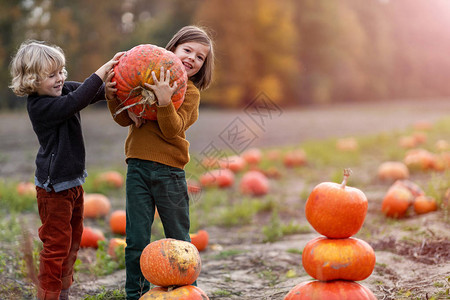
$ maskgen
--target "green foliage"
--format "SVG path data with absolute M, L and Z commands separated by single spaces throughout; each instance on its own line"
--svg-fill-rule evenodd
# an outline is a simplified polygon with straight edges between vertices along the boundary
M 126 294 L 124 289 L 109 290 L 105 290 L 103 287 L 103 291 L 95 295 L 87 296 L 83 299 L 86 300 L 125 300 L 126 298 Z
M 2 11 L 0 15 L 1 65 L 0 109 L 24 106 L 7 87 L 10 80 L 9 61 L 22 41 L 32 38 L 63 46 L 67 59 L 70 80 L 82 81 L 119 51 L 125 51 L 139 44 L 150 43 L 164 47 L 178 29 L 189 24 L 207 25 L 215 41 L 217 59 L 216 84 L 202 96 L 202 103 L 241 108 L 262 91 L 273 101 L 280 104 L 327 103 L 338 101 L 367 101 L 392 98 L 450 96 L 450 88 L 444 79 L 450 77 L 450 62 L 447 57 L 449 26 L 443 26 L 450 16 L 446 1 L 435 1 L 432 6 L 419 0 L 403 1 L 373 1 L 368 4 L 358 1 L 318 1 L 270 0 L 248 1 L 230 0 L 225 3 L 221 0 L 202 1 L 198 0 L 183 1 L 139 0 L 131 1 L 81 0 L 77 1 L 59 1 L 48 6 L 45 1 L 2 1 Z M 240 74 L 244 70 L 246 76 L 230 76 L 230 74 Z M 417 20 L 413 25 L 411 19 Z
M 6 211 L 16 213 L 14 212 L 36 211 L 37 209 L 36 200 L 36 196 L 32 194 L 24 195 L 19 195 L 16 190 L 17 182 L 8 182 L 0 179 L 0 207 Z

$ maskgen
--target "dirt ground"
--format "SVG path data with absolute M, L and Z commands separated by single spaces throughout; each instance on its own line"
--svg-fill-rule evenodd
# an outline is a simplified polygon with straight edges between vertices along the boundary
M 328 107 L 279 110 L 278 114 L 265 119 L 265 126 L 255 126 L 250 116 L 243 111 L 225 111 L 201 110 L 199 120 L 188 132 L 192 153 L 199 153 L 213 143 L 220 147 L 227 147 L 220 138 L 223 131 L 237 119 L 252 127 L 255 137 L 251 146 L 258 147 L 295 144 L 311 139 L 354 136 L 404 129 L 419 120 L 436 121 L 450 113 L 450 101 L 427 100 L 423 101 L 401 101 L 393 103 L 335 105 Z M 371 276 L 360 283 L 366 286 L 380 299 L 427 299 L 446 286 L 450 289 L 450 228 L 448 222 L 443 222 L 445 212 L 441 211 L 421 216 L 415 216 L 402 221 L 401 226 L 382 221 L 379 210 L 382 195 L 377 188 L 365 191 L 369 201 L 369 211 L 360 238 L 370 243 L 376 253 L 377 264 Z M 282 299 L 296 284 L 312 279 L 302 268 L 300 252 L 287 250 L 296 249 L 301 251 L 308 241 L 319 235 L 315 232 L 287 236 L 274 243 L 263 243 L 259 226 L 268 220 L 268 215 L 259 225 L 225 228 L 215 227 L 205 228 L 210 233 L 210 245 L 207 250 L 201 253 L 202 270 L 197 284 L 213 299 Z M 29 180 L 33 175 L 35 154 L 37 143 L 26 115 L 22 113 L 0 113 L 0 178 L 19 180 Z M 126 168 L 123 159 L 123 142 L 128 131 L 112 122 L 107 112 L 101 108 L 93 108 L 82 113 L 87 153 L 87 168 Z M 123 288 L 125 279 L 124 270 L 99 278 L 79 273 L 71 291 L 75 299 L 81 299 L 88 294 L 94 294 L 104 290 Z M 304 183 L 302 179 L 293 177 L 286 192 L 290 202 L 301 201 L 299 195 Z M 409 228 L 421 226 L 421 232 L 425 232 L 418 243 Z M 291 213 L 302 223 L 307 223 L 302 209 Z M 80 257 L 90 254 L 80 253 Z M 411 236 L 412 243 L 406 237 Z

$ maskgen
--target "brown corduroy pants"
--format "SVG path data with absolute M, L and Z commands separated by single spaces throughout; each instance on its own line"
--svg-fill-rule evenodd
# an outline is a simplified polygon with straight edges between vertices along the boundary
M 80 244 L 83 227 L 83 214 L 84 192 L 82 186 L 78 186 L 57 193 L 53 191 L 49 192 L 37 186 L 37 198 L 39 214 L 42 224 L 39 230 L 39 236 L 43 244 L 43 249 L 40 253 L 39 284 L 37 294 L 38 300 L 49 300 L 58 299 L 62 289 L 68 289 L 71 285 L 73 281 L 73 267 L 76 260 Z

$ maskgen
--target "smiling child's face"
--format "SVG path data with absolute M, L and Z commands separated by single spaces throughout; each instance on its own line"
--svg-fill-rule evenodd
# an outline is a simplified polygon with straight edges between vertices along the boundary
M 48 75 L 41 83 L 38 89 L 37 90 L 38 95 L 55 96 L 53 97 L 61 96 L 63 86 L 65 79 L 63 68 L 59 70 L 55 70 Z
M 210 49 L 208 45 L 203 44 L 195 42 L 189 42 L 178 45 L 175 49 L 174 54 L 180 59 L 184 66 L 187 73 L 188 78 L 194 75 L 200 70 L 204 63 L 206 58 L 209 53 Z

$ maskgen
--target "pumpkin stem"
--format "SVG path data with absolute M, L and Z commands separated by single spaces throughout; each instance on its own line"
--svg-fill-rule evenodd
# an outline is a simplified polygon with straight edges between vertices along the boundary
M 343 188 L 345 188 L 348 180 L 348 177 L 351 175 L 352 171 L 350 168 L 346 168 L 345 170 L 344 168 L 344 176 L 341 186 Z
M 138 102 L 125 106 L 118 110 L 114 113 L 113 118 L 114 118 L 119 114 L 125 110 L 135 106 L 138 105 L 143 104 L 143 105 L 147 104 L 150 106 L 156 103 L 156 98 L 155 94 L 151 91 L 144 88 L 140 86 L 138 86 L 131 90 L 127 98 L 123 102 L 122 100 L 122 104 L 130 97 L 132 93 L 139 89 L 141 90 L 142 100 Z
M 168 287 L 167 290 L 168 292 L 172 291 L 177 288 L 179 287 L 175 285 L 172 285 Z

